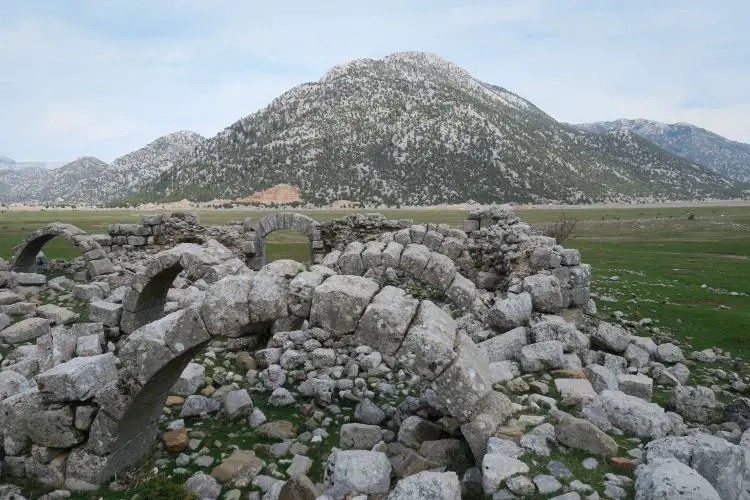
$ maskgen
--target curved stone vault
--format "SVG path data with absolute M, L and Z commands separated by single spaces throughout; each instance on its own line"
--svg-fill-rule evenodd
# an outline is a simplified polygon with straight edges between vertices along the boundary
M 166 397 L 188 363 L 216 336 L 253 339 L 259 348 L 269 333 L 291 331 L 302 327 L 319 328 L 330 334 L 333 345 L 369 346 L 395 359 L 402 368 L 431 387 L 445 412 L 456 419 L 478 462 L 484 454 L 487 440 L 512 412 L 509 398 L 493 390 L 488 355 L 458 323 L 451 312 L 429 300 L 420 300 L 382 278 L 389 273 L 402 273 L 444 291 L 458 311 L 471 312 L 478 323 L 502 333 L 518 326 L 533 310 L 550 314 L 581 303 L 574 290 L 591 285 L 579 260 L 547 239 L 528 238 L 529 243 L 514 246 L 506 241 L 524 240 L 526 228 L 518 234 L 505 230 L 506 239 L 499 238 L 505 256 L 525 252 L 531 264 L 514 268 L 503 292 L 484 286 L 480 272 L 469 253 L 469 236 L 455 229 L 445 234 L 415 226 L 379 235 L 374 241 L 354 242 L 325 256 L 320 265 L 307 266 L 291 260 L 278 260 L 254 271 L 225 246 L 212 239 L 203 244 L 184 243 L 152 255 L 131 279 L 124 294 L 121 319 L 106 326 L 124 334 L 108 354 L 72 358 L 36 375 L 36 388 L 5 399 L 0 405 L 0 426 L 6 455 L 20 456 L 31 446 L 54 446 L 44 429 L 55 428 L 64 434 L 53 442 L 69 450 L 60 475 L 69 489 L 90 489 L 130 466 L 149 452 L 157 435 L 158 423 Z M 54 236 L 61 235 L 92 251 L 99 245 L 75 227 L 58 223 L 32 234 L 19 247 L 19 263 Z M 256 231 L 261 253 L 264 236 L 280 228 L 292 228 L 307 234 L 313 244 L 320 235 L 317 221 L 298 214 L 274 214 L 261 219 Z M 191 304 L 165 315 L 166 296 L 176 277 L 182 274 L 203 283 L 205 293 Z M 106 258 L 90 252 L 87 263 Z
M 266 237 L 275 231 L 282 229 L 290 229 L 306 235 L 309 241 L 310 262 L 316 262 L 316 250 L 323 248 L 320 231 L 320 223 L 314 219 L 303 214 L 287 212 L 269 214 L 261 218 L 258 223 L 253 225 L 247 237 L 248 241 L 246 250 L 248 263 L 254 269 L 260 269 L 267 262 L 265 253 Z
M 13 269 L 18 272 L 33 272 L 35 268 L 37 257 L 46 243 L 56 237 L 63 238 L 80 249 L 86 264 L 87 273 L 90 278 L 114 272 L 113 265 L 103 248 L 93 237 L 74 225 L 56 222 L 50 224 L 27 235 L 14 250 Z

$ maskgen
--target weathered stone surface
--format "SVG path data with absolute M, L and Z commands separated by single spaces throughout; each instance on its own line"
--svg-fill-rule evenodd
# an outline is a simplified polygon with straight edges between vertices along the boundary
M 300 272 L 304 271 L 302 264 L 291 260 L 277 260 L 263 267 L 259 272 L 254 275 L 253 282 L 248 296 L 250 307 L 250 324 L 266 323 L 288 316 L 288 303 L 289 281 Z
M 367 307 L 358 324 L 355 333 L 355 342 L 359 345 L 367 345 L 376 347 L 382 354 L 394 355 L 400 346 L 408 328 L 417 310 L 419 304 L 418 300 L 406 294 L 404 290 L 391 286 L 385 286 L 380 292 L 375 295 L 372 301 Z
M 355 492 L 367 494 L 383 494 L 388 492 L 390 485 L 390 478 L 392 468 L 387 456 L 381 452 L 358 450 L 342 450 L 331 453 L 325 467 L 325 484 L 336 492 L 336 497 L 340 498 L 350 492 Z
M 421 278 L 432 286 L 444 291 L 450 286 L 454 278 L 456 271 L 456 267 L 452 259 L 446 256 L 433 251 L 430 253 L 430 257 L 428 262 L 422 273 Z
M 500 361 L 498 362 L 493 362 L 489 364 L 490 375 L 490 379 L 493 384 L 495 383 L 509 381 L 520 375 L 520 371 L 518 368 L 517 364 L 510 361 Z
M 401 255 L 403 251 L 404 247 L 402 244 L 394 241 L 390 241 L 382 252 L 381 261 L 382 265 L 387 268 L 399 268 L 401 261 Z
M 689 421 L 707 423 L 714 419 L 714 414 L 718 404 L 715 393 L 710 388 L 701 386 L 696 387 L 686 386 L 678 386 L 673 389 L 670 399 L 670 403 L 677 413 L 681 415 Z
M 304 318 L 309 316 L 314 289 L 323 282 L 324 276 L 316 272 L 305 271 L 300 273 L 291 280 L 289 286 L 289 313 L 295 316 Z
M 474 413 L 476 413 L 471 422 L 461 425 L 461 432 L 466 440 L 476 460 L 480 462 L 487 448 L 488 440 L 499 426 L 505 423 L 509 416 L 513 414 L 513 407 L 511 402 L 507 396 L 497 391 L 492 391 L 477 406 Z
M 738 499 L 742 496 L 743 485 L 747 463 L 745 454 L 742 448 L 723 439 L 703 433 L 697 433 L 693 435 L 681 437 L 669 437 L 652 441 L 646 447 L 644 457 L 647 464 L 662 459 L 675 459 L 692 467 L 712 485 L 722 499 Z
M 28 432 L 29 438 L 36 444 L 53 448 L 68 448 L 83 442 L 86 436 L 79 430 L 75 428 L 74 421 L 75 415 L 73 409 L 69 406 L 61 406 L 63 407 L 52 409 L 45 409 L 41 411 L 33 412 L 23 417 L 27 419 L 26 426 Z
M 518 327 L 503 334 L 495 336 L 478 344 L 480 348 L 484 351 L 491 363 L 496 362 L 510 360 L 518 360 L 520 356 L 522 348 L 528 343 L 527 338 L 526 327 Z
M 146 384 L 158 371 L 175 357 L 167 340 L 170 332 L 175 329 L 179 319 L 186 313 L 183 309 L 172 313 L 151 323 L 144 325 L 129 335 L 121 347 L 119 356 L 123 367 L 127 368 L 133 376 L 142 384 Z
M 670 430 L 672 426 L 669 418 L 665 413 L 663 408 L 654 403 L 648 403 L 637 397 L 628 395 L 618 391 L 604 390 L 588 405 L 583 408 L 582 416 L 606 432 L 614 426 L 641 437 L 659 438 L 665 436 Z
M 410 371 L 431 380 L 435 379 L 448 365 L 455 358 L 454 345 L 457 327 L 456 321 L 446 312 L 431 302 L 425 300 L 420 303 L 416 316 L 412 322 L 410 327 L 399 350 L 395 354 L 396 358 Z
M 644 375 L 620 374 L 617 379 L 619 390 L 627 394 L 635 396 L 647 401 L 651 401 L 651 399 L 653 388 L 653 379 Z
M 94 356 L 102 354 L 101 337 L 96 334 L 91 335 L 86 335 L 78 337 L 76 343 L 76 356 L 82 357 L 87 356 Z
M 629 332 L 620 326 L 601 321 L 591 339 L 593 346 L 615 353 L 623 353 L 631 342 L 632 336 Z
M 493 389 L 490 375 L 489 362 L 486 355 L 471 339 L 467 334 L 460 333 L 457 340 L 456 357 L 451 363 L 435 380 L 433 385 L 441 400 L 452 416 L 462 423 L 468 422 L 473 415 L 476 404 Z
M 558 341 L 548 341 L 534 344 L 530 344 L 522 347 L 519 359 L 522 369 L 527 372 L 532 372 L 544 370 L 558 369 L 564 367 L 564 356 L 562 344 Z
M 431 257 L 431 252 L 426 246 L 419 244 L 408 244 L 404 249 L 401 256 L 400 267 L 410 276 L 417 279 L 421 278 L 424 271 Z
M 461 487 L 457 476 L 455 472 L 435 472 L 425 471 L 410 476 L 400 480 L 395 486 L 388 496 L 388 500 L 461 500 Z
M 474 304 L 477 296 L 477 290 L 473 282 L 456 271 L 454 278 L 446 292 L 448 296 L 459 308 L 468 309 Z
M 518 474 L 525 474 L 529 472 L 529 467 L 524 463 L 519 460 L 497 453 L 487 453 L 484 457 L 482 463 L 482 484 L 485 495 L 491 495 L 500 489 L 508 478 Z
M 187 480 L 185 486 L 186 488 L 193 498 L 204 500 L 214 500 L 218 499 L 221 492 L 221 486 L 218 481 L 209 475 L 202 472 L 197 472 Z
M 40 286 L 44 285 L 47 281 L 46 275 L 36 273 L 16 272 L 15 275 L 15 280 L 17 285 L 22 286 Z
M 42 317 L 48 319 L 54 325 L 67 325 L 72 323 L 79 318 L 78 314 L 66 308 L 58 306 L 54 304 L 45 304 L 37 307 L 37 314 Z
M 12 344 L 33 340 L 49 333 L 50 329 L 50 320 L 42 318 L 28 318 L 13 324 L 0 332 L 0 341 Z
M 216 400 L 200 395 L 191 395 L 186 398 L 181 410 L 180 417 L 183 418 L 198 416 L 205 413 L 210 413 L 218 411 L 220 408 L 220 402 Z
M 211 471 L 211 476 L 215 478 L 221 483 L 237 488 L 246 487 L 251 484 L 253 479 L 258 475 L 265 465 L 264 461 L 257 457 L 252 452 L 248 452 L 238 449 L 233 452 L 232 455 L 223 461 Z
M 361 254 L 364 249 L 364 245 L 361 242 L 355 241 L 350 243 L 349 244 L 339 258 L 337 264 L 343 274 L 361 276 L 364 272 L 365 268 L 362 259 Z
M 486 319 L 490 326 L 500 331 L 506 331 L 518 327 L 527 323 L 532 311 L 532 304 L 531 295 L 526 292 L 518 294 L 510 294 L 504 299 L 497 299 L 487 313 Z
M 369 279 L 356 276 L 348 276 L 336 275 L 329 278 L 316 288 L 313 294 L 310 322 L 312 326 L 319 326 L 338 335 L 342 335 L 354 332 L 362 315 L 379 288 L 376 282 Z
M 533 308 L 539 312 L 555 313 L 559 312 L 564 306 L 562 293 L 559 280 L 555 277 L 550 275 L 537 274 L 524 278 L 523 285 L 524 291 L 529 293 L 531 297 Z
M 119 325 L 123 310 L 123 305 L 104 301 L 95 301 L 90 303 L 90 321 L 103 323 L 106 326 L 110 326 L 110 327 Z
M 36 382 L 43 397 L 48 401 L 85 401 L 93 398 L 95 394 L 109 382 L 115 379 L 117 374 L 115 356 L 111 353 L 101 355 L 76 358 L 56 366 L 36 376 Z
M 224 396 L 224 411 L 231 420 L 239 416 L 248 416 L 253 409 L 253 402 L 249 394 L 246 389 L 240 389 L 227 392 Z
M 721 500 L 720 496 L 710 483 L 695 470 L 676 459 L 656 459 L 645 465 L 639 465 L 636 471 L 635 496 L 636 500 L 665 500 L 678 498 L 689 500 Z
M 382 439 L 383 431 L 379 426 L 357 423 L 349 423 L 342 425 L 340 431 L 340 447 L 343 449 L 353 449 L 370 450 Z
M 25 391 L 32 388 L 34 384 L 32 381 L 28 380 L 20 374 L 12 370 L 0 371 L 0 401 Z
M 378 425 L 383 422 L 386 418 L 385 412 L 369 399 L 365 398 L 356 406 L 354 416 L 355 420 L 367 424 L 374 425 Z
M 319 497 L 319 493 L 315 485 L 310 478 L 305 475 L 289 475 L 292 477 L 287 481 L 286 481 L 279 492 L 278 499 L 276 500 L 314 500 Z
M 563 400 L 566 400 L 580 404 L 583 403 L 587 403 L 595 398 L 597 394 L 588 379 L 572 378 L 557 378 L 554 382 L 557 390 L 560 394 Z
M 418 449 L 423 442 L 439 439 L 442 435 L 442 429 L 436 424 L 416 415 L 413 415 L 406 418 L 401 424 L 398 434 L 398 441 L 406 446 L 416 449 Z
M 555 436 L 560 443 L 571 448 L 582 450 L 595 455 L 604 456 L 615 456 L 618 451 L 618 445 L 614 440 L 596 426 L 589 421 L 565 415 L 555 425 Z
M 566 322 L 560 318 L 560 320 L 553 321 L 547 320 L 537 323 L 530 329 L 530 335 L 535 343 L 553 340 L 561 342 L 565 353 L 585 353 L 589 348 L 589 338 L 584 334 L 576 329 L 574 325 Z
M 231 337 L 238 337 L 246 333 L 250 322 L 249 311 L 250 291 L 253 285 L 254 276 L 249 275 L 226 276 L 214 283 L 207 291 L 200 307 L 200 313 L 206 328 L 211 335 L 221 335 Z
M 177 381 L 171 389 L 171 393 L 184 396 L 188 396 L 197 392 L 201 385 L 205 384 L 205 369 L 203 365 L 190 362 L 185 368 Z
M 739 425 L 741 430 L 744 431 L 750 426 L 750 400 L 746 397 L 740 397 L 728 404 L 725 409 L 724 416 L 724 421 L 733 422 Z M 2 389 L 0 389 L 0 399 L 2 399 Z M 6 372 L 0 372 L 0 376 Z M 2 383 L 0 381 L 0 387 L 2 387 Z
M 667 363 L 675 363 L 679 362 L 684 361 L 684 356 L 681 349 L 677 346 L 671 343 L 660 344 L 657 348 L 657 358 L 661 361 Z

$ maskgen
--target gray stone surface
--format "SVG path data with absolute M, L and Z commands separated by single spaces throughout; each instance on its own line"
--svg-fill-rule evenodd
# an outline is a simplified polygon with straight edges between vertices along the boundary
M 510 360 L 518 360 L 521 353 L 521 349 L 528 343 L 526 329 L 525 327 L 518 327 L 503 334 L 497 335 L 485 341 L 479 343 L 479 347 L 485 352 L 490 362 L 494 362 Z
M 36 376 L 36 382 L 43 397 L 48 401 L 83 401 L 93 398 L 97 391 L 116 378 L 116 358 L 112 353 L 102 354 L 103 355 L 76 358 L 56 366 Z
M 564 364 L 564 356 L 562 344 L 558 341 L 549 341 L 539 343 L 526 345 L 521 350 L 519 360 L 523 371 L 528 372 L 557 369 L 562 368 Z
M 431 252 L 426 246 L 419 244 L 407 244 L 401 255 L 400 267 L 410 276 L 417 279 L 420 279 L 431 257 Z
M 604 390 L 588 405 L 584 407 L 582 413 L 583 417 L 590 421 L 606 432 L 614 426 L 624 431 L 632 433 L 639 437 L 659 438 L 665 436 L 671 429 L 672 425 L 663 408 L 654 403 L 648 403 L 637 397 L 617 391 Z
M 172 393 L 183 396 L 188 396 L 197 392 L 198 389 L 204 384 L 206 379 L 204 366 L 200 364 L 191 362 L 185 368 L 171 390 Z
M 636 471 L 635 496 L 636 500 L 669 500 L 673 499 L 698 500 L 722 500 L 720 496 L 710 483 L 695 470 L 676 459 L 656 459 L 645 465 L 639 465 Z
M 52 325 L 67 325 L 72 323 L 78 319 L 79 315 L 69 309 L 53 304 L 45 304 L 37 307 L 37 315 L 50 320 Z
M 638 374 L 622 374 L 617 377 L 619 390 L 627 394 L 635 396 L 647 401 L 651 401 L 653 389 L 653 379 L 647 376 Z
M 314 289 L 322 283 L 324 279 L 323 275 L 316 272 L 305 271 L 298 274 L 290 281 L 289 288 L 289 310 L 290 314 L 300 317 L 309 317 L 310 311 Z
M 396 484 L 394 488 L 388 495 L 388 500 L 461 500 L 461 486 L 455 472 L 440 472 L 424 471 L 399 480 Z
M 400 346 L 410 324 L 416 313 L 419 301 L 409 295 L 402 289 L 391 286 L 385 286 L 380 292 L 375 295 L 372 301 L 367 307 L 358 324 L 355 333 L 355 342 L 359 345 L 375 346 L 382 354 L 394 355 Z
M 381 452 L 358 450 L 342 450 L 331 453 L 325 466 L 325 482 L 328 487 L 338 493 L 335 497 L 340 498 L 351 492 L 357 492 L 369 495 L 374 494 L 386 494 L 390 487 L 390 478 L 392 468 L 387 456 Z
M 233 419 L 242 416 L 242 417 L 247 416 L 253 411 L 253 402 L 249 394 L 246 389 L 240 389 L 227 392 L 224 396 L 224 410 L 229 419 Z
M 586 366 L 585 371 L 594 389 L 598 394 L 605 390 L 617 391 L 619 388 L 617 380 L 617 375 L 606 367 L 596 364 L 593 364 Z
M 185 486 L 188 491 L 194 498 L 202 500 L 214 500 L 218 499 L 221 492 L 221 486 L 218 481 L 209 475 L 202 472 L 197 472 L 186 481 Z
M 593 346 L 618 354 L 625 352 L 632 339 L 632 335 L 626 330 L 618 325 L 611 324 L 606 322 L 601 321 L 591 339 Z
M 508 478 L 518 474 L 525 474 L 529 472 L 529 467 L 523 462 L 517 459 L 503 455 L 499 453 L 489 453 L 484 456 L 482 463 L 482 484 L 485 495 L 491 495 L 500 489 Z
M 340 433 L 340 439 L 339 446 L 343 449 L 351 449 L 370 450 L 382 439 L 383 431 L 379 426 L 359 423 L 347 423 L 341 426 Z
M 102 323 L 106 326 L 115 326 L 119 325 L 123 310 L 123 305 L 105 301 L 94 301 L 90 303 L 90 320 L 94 322 L 98 322 Z
M 504 299 L 496 299 L 494 303 L 487 313 L 486 319 L 490 326 L 500 331 L 506 331 L 523 325 L 528 322 L 530 316 L 532 311 L 532 304 L 531 295 L 526 292 L 518 294 L 510 294 Z
M 541 312 L 552 313 L 557 313 L 564 307 L 563 298 L 559 280 L 555 276 L 540 274 L 525 277 L 523 283 L 523 289 L 531 295 L 532 304 L 534 309 Z
M 238 337 L 246 333 L 250 322 L 249 309 L 250 292 L 253 285 L 253 276 L 249 275 L 226 276 L 214 283 L 207 291 L 200 307 L 200 313 L 208 332 L 212 335 L 222 335 L 230 337 Z
M 12 344 L 30 341 L 49 333 L 50 329 L 50 320 L 42 318 L 28 318 L 13 324 L 7 327 L 0 332 L 0 341 Z
M 618 452 L 618 446 L 616 442 L 604 432 L 592 423 L 586 420 L 564 415 L 555 425 L 555 436 L 560 443 L 570 448 L 582 450 L 595 455 L 604 456 L 615 456 Z
M 310 322 L 312 326 L 319 326 L 338 335 L 348 334 L 354 332 L 362 315 L 379 288 L 376 282 L 369 279 L 355 276 L 344 276 L 336 275 L 329 278 L 316 288 L 313 294 Z
M 707 423 L 714 419 L 718 403 L 715 393 L 710 388 L 702 386 L 695 387 L 687 386 L 678 386 L 674 388 L 670 397 L 670 403 L 677 413 L 681 415 L 689 421 Z
M 446 312 L 431 302 L 424 300 L 420 304 L 416 315 L 409 328 L 401 346 L 395 355 L 405 368 L 412 372 L 433 381 L 448 365 L 455 358 L 454 345 L 457 327 L 456 321 Z

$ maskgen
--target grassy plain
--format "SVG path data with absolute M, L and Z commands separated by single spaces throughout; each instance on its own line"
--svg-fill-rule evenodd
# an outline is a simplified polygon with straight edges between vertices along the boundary
M 592 208 L 568 210 L 566 216 L 578 220 L 575 232 L 564 244 L 581 250 L 584 262 L 592 264 L 594 272 L 594 289 L 599 295 L 617 300 L 613 302 L 599 300 L 599 309 L 605 316 L 619 310 L 632 319 L 651 318 L 661 327 L 698 348 L 720 346 L 750 361 L 750 206 L 703 206 L 691 208 Z M 10 258 L 14 247 L 27 233 L 52 221 L 68 222 L 92 233 L 103 233 L 110 222 L 137 222 L 141 214 L 134 211 L 48 211 L 39 212 L 0 212 L 0 257 Z M 306 261 L 308 255 L 307 242 L 303 235 L 289 231 L 278 231 L 269 236 L 267 251 L 270 258 L 289 258 Z M 467 213 L 458 210 L 424 209 L 380 211 L 388 218 L 410 218 L 417 222 L 445 222 L 459 228 Z M 267 211 L 200 211 L 200 219 L 203 224 L 212 225 L 249 217 L 260 219 Z M 533 208 L 519 211 L 519 215 L 530 224 L 542 224 L 560 219 L 562 210 Z M 54 239 L 45 248 L 45 253 L 52 258 L 66 258 L 77 254 L 77 250 L 60 239 Z M 360 211 L 313 210 L 304 212 L 322 222 Z

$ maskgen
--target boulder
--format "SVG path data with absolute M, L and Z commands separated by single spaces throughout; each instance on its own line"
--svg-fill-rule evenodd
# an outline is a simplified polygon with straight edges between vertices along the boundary
M 586 374 L 590 381 L 592 386 L 597 393 L 600 393 L 605 390 L 615 391 L 619 390 L 617 379 L 617 375 L 606 367 L 596 364 L 590 364 L 585 369 Z
M 423 442 L 437 440 L 442 436 L 442 428 L 436 424 L 416 415 L 413 415 L 408 417 L 402 422 L 398 432 L 398 441 L 404 445 L 415 449 L 419 448 Z
M 191 362 L 185 368 L 182 372 L 179 378 L 170 391 L 171 393 L 183 396 L 188 396 L 196 393 L 199 388 L 205 383 L 205 369 L 203 365 Z
M 343 449 L 353 449 L 370 450 L 382 439 L 383 431 L 379 426 L 357 423 L 349 423 L 342 425 L 340 431 L 340 447 Z
M 492 327 L 500 331 L 507 331 L 523 325 L 528 322 L 532 311 L 532 304 L 531 295 L 526 292 L 518 294 L 510 294 L 504 299 L 496 299 L 492 307 L 488 310 L 486 318 L 487 323 Z
M 606 432 L 614 426 L 624 431 L 632 433 L 639 437 L 645 437 L 658 438 L 663 437 L 673 428 L 669 417 L 665 414 L 664 409 L 657 404 L 644 401 L 637 397 L 628 395 L 619 391 L 604 390 L 590 403 L 583 408 L 582 414 L 584 418 L 590 421 Z
M 673 389 L 670 399 L 670 404 L 675 410 L 687 420 L 695 422 L 708 423 L 714 419 L 718 403 L 714 391 L 707 387 L 701 386 L 696 387 L 686 386 L 678 386 Z
M 681 349 L 677 346 L 671 343 L 660 344 L 657 348 L 657 358 L 661 361 L 667 363 L 675 363 L 684 361 L 684 356 Z
M 594 455 L 605 456 L 615 456 L 618 452 L 618 446 L 616 442 L 604 432 L 592 423 L 586 420 L 573 417 L 565 414 L 555 425 L 555 436 L 560 443 L 570 448 L 581 450 Z
M 632 339 L 632 335 L 626 330 L 620 326 L 601 321 L 591 338 L 592 346 L 617 354 L 625 352 Z
M 438 472 L 424 471 L 399 480 L 388 496 L 388 500 L 461 500 L 461 486 L 455 472 Z
M 556 389 L 560 394 L 563 400 L 576 404 L 583 404 L 587 403 L 595 398 L 597 394 L 593 388 L 589 380 L 580 378 L 558 378 L 554 380 Z
M 527 335 L 525 327 L 518 327 L 503 334 L 497 335 L 485 341 L 478 343 L 479 347 L 483 350 L 490 362 L 496 362 L 510 360 L 518 360 L 520 356 L 522 348 L 528 344 Z
M 54 304 L 45 304 L 37 307 L 37 315 L 50 320 L 52 325 L 67 325 L 73 323 L 79 318 L 80 315 L 66 308 L 58 306 Z
M 67 401 L 83 401 L 91 399 L 103 387 L 117 378 L 116 358 L 111 352 L 103 355 L 74 358 L 37 375 L 36 382 L 41 394 L 46 401 L 62 402 Z
M 119 325 L 122 316 L 123 310 L 122 304 L 117 304 L 110 302 L 99 300 L 90 303 L 90 320 L 94 322 L 98 322 L 110 327 L 113 327 Z
M 419 301 L 409 295 L 402 289 L 392 286 L 385 286 L 380 292 L 375 295 L 372 301 L 365 310 L 356 328 L 354 340 L 357 345 L 365 345 L 376 347 L 382 354 L 394 355 L 400 346 L 419 305 Z
M 647 376 L 639 374 L 620 374 L 617 379 L 619 390 L 627 394 L 635 396 L 647 401 L 651 401 L 653 389 L 653 379 Z
M 546 370 L 558 369 L 564 367 L 564 356 L 562 344 L 558 341 L 548 341 L 534 344 L 530 344 L 522 347 L 519 359 L 523 371 L 528 372 L 533 372 Z
M 639 465 L 636 471 L 635 500 L 666 500 L 679 498 L 689 500 L 721 500 L 720 496 L 710 483 L 695 470 L 676 459 L 658 459 L 645 464 Z
M 421 275 L 421 279 L 433 286 L 441 290 L 446 291 L 453 281 L 456 271 L 456 267 L 452 259 L 446 256 L 436 252 L 431 252 L 429 260 Z
M 533 308 L 538 311 L 549 313 L 558 313 L 564 306 L 562 293 L 559 280 L 555 276 L 540 274 L 525 277 L 523 283 L 523 290 L 529 293 L 531 297 Z
M 50 332 L 50 320 L 42 318 L 28 318 L 13 324 L 0 332 L 0 340 L 6 343 L 13 344 L 30 341 L 47 334 Z
M 309 317 L 313 294 L 316 287 L 320 285 L 324 279 L 323 275 L 316 272 L 305 271 L 298 274 L 290 281 L 289 288 L 289 313 L 295 316 L 303 318 Z
M 401 346 L 394 356 L 409 371 L 424 377 L 429 380 L 434 380 L 448 365 L 456 357 L 453 349 L 456 336 L 457 324 L 450 314 L 429 301 L 423 300 L 420 304 L 416 315 L 409 328 Z
M 507 479 L 518 474 L 525 474 L 529 472 L 529 467 L 523 462 L 517 459 L 498 453 L 487 453 L 482 460 L 482 482 L 483 490 L 485 495 L 491 495 L 499 490 Z
M 378 290 L 377 283 L 369 279 L 357 276 L 336 275 L 330 277 L 314 290 L 312 302 L 310 322 L 312 326 L 317 326 L 330 331 L 336 335 L 342 335 L 354 332 L 362 315 Z
M 369 495 L 386 494 L 390 488 L 390 479 L 392 468 L 387 456 L 381 452 L 358 450 L 341 450 L 331 453 L 326 463 L 324 475 L 324 482 L 335 494 L 334 498 L 343 498 L 347 493 L 354 492 Z
M 401 255 L 400 266 L 408 275 L 416 279 L 420 279 L 431 257 L 431 252 L 426 246 L 419 244 L 407 244 Z
M 208 332 L 212 335 L 222 335 L 230 337 L 238 337 L 248 332 L 250 320 L 249 313 L 249 296 L 254 280 L 253 275 L 238 275 L 225 277 L 216 282 L 207 290 L 200 309 L 200 313 Z

